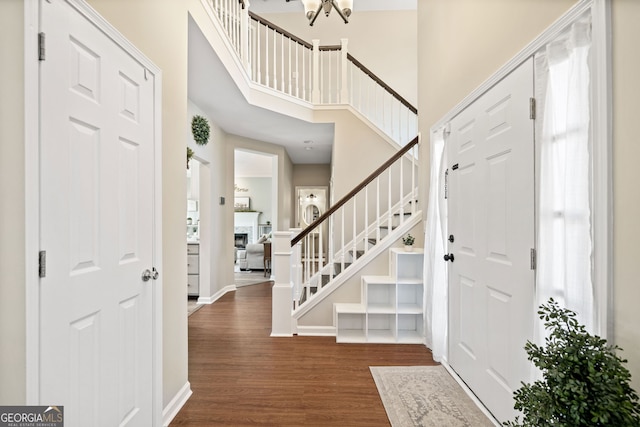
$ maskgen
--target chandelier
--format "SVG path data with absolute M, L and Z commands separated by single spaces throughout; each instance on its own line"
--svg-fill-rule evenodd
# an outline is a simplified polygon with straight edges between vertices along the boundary
M 324 10 L 325 16 L 329 15 L 332 8 L 335 8 L 337 12 L 346 24 L 351 13 L 352 12 L 353 0 L 302 0 L 304 7 L 306 16 L 309 20 L 311 27 L 314 23 L 321 11 Z

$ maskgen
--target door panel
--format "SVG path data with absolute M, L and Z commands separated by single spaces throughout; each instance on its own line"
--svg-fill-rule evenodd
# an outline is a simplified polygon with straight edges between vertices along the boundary
M 483 95 L 452 120 L 448 146 L 449 171 L 448 228 L 456 240 L 448 245 L 456 260 L 449 264 L 450 324 L 449 363 L 499 421 L 504 421 L 514 416 L 512 393 L 529 374 L 529 363 L 523 348 L 526 340 L 531 338 L 534 312 L 533 288 L 534 274 L 530 267 L 530 251 L 534 246 L 534 169 L 533 122 L 529 117 L 529 100 L 533 91 L 533 66 L 529 60 Z
M 154 80 L 137 61 L 65 1 L 41 2 L 42 30 L 46 35 L 46 60 L 41 62 L 41 185 L 41 248 L 47 251 L 47 276 L 41 280 L 40 349 L 40 402 L 64 405 L 66 426 L 147 426 L 152 424 L 152 325 L 152 281 L 144 282 L 141 278 L 142 271 L 153 267 L 153 237 Z

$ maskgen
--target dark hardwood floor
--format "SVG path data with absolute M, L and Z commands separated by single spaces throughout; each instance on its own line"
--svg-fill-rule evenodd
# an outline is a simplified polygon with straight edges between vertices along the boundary
M 227 294 L 213 304 L 202 308 L 189 317 L 189 378 L 193 394 L 170 426 L 342 426 L 390 426 L 368 366 L 393 366 L 434 365 L 430 351 L 422 345 L 397 345 L 337 344 L 334 337 L 311 337 L 271 338 L 271 282 L 244 287 Z

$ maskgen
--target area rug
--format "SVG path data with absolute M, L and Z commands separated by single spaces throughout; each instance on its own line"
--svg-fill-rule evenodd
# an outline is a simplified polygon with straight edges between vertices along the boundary
M 426 427 L 462 427 L 495 426 L 483 413 L 442 366 L 417 366 L 415 367 L 370 367 L 371 372 L 382 400 L 390 422 L 393 427 L 421 426 Z

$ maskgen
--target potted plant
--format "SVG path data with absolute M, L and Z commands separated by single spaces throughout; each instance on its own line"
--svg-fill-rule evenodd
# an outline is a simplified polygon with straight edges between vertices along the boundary
M 187 169 L 189 169 L 189 164 L 191 159 L 192 159 L 194 155 L 194 151 L 189 147 L 187 147 Z
M 513 422 L 504 423 L 508 426 L 552 426 L 565 427 L 598 426 L 640 426 L 640 407 L 637 394 L 630 386 L 631 375 L 623 365 L 627 361 L 620 358 L 617 354 L 619 347 L 607 345 L 606 340 L 588 333 L 583 325 L 578 323 L 575 312 L 559 307 L 558 303 L 551 298 L 546 305 L 541 305 L 538 313 L 541 319 L 545 321 L 545 328 L 550 331 L 543 347 L 527 341 L 525 348 L 529 359 L 541 370 L 542 379 L 530 384 L 523 384 L 521 388 L 514 392 L 516 410 L 522 411 L 524 417 L 521 424 L 518 416 Z
M 402 238 L 403 243 L 404 245 L 405 251 L 409 252 L 413 251 L 413 245 L 415 241 L 415 238 L 409 233 L 408 235 Z

